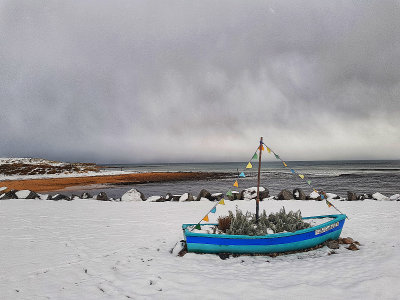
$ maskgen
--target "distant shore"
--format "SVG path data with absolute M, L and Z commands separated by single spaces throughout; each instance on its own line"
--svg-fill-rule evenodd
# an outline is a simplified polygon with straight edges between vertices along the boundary
M 153 172 L 151 173 L 137 173 L 118 175 L 86 176 L 78 177 L 52 178 L 36 179 L 14 180 L 0 181 L 0 186 L 6 186 L 8 190 L 12 189 L 19 190 L 31 190 L 37 192 L 47 192 L 63 190 L 65 188 L 91 185 L 110 184 L 118 184 L 122 185 L 137 184 L 156 182 L 179 181 L 184 180 L 195 180 L 220 178 L 227 174 L 208 172 Z

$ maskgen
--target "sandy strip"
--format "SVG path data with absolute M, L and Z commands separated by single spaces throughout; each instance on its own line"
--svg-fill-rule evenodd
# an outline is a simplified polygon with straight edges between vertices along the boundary
M 49 178 L 43 179 L 21 180 L 0 181 L 0 186 L 6 186 L 8 190 L 12 189 L 19 190 L 30 190 L 38 192 L 47 192 L 61 190 L 69 187 L 84 186 L 94 184 L 114 184 L 123 183 L 128 184 L 130 183 L 135 184 L 153 182 L 160 182 L 186 180 L 195 180 L 217 178 L 221 176 L 221 174 L 215 173 L 193 172 L 155 172 L 153 173 L 139 173 L 119 175 L 92 176 L 84 177 Z

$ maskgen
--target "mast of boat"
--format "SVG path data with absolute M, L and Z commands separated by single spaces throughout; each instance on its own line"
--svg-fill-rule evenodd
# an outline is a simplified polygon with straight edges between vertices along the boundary
M 259 218 L 259 204 L 260 198 L 259 194 L 260 182 L 261 161 L 262 152 L 263 142 L 263 137 L 261 137 L 260 140 L 260 144 L 258 150 L 259 148 L 259 157 L 258 174 L 257 190 L 256 207 L 256 221 L 258 224 Z

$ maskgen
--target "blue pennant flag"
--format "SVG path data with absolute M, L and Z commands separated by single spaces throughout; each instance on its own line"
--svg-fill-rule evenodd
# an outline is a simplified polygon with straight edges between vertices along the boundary
M 295 174 L 295 171 L 293 169 L 289 169 L 291 170 L 291 173 Z
M 211 213 L 215 213 L 216 211 L 216 207 L 214 207 L 211 211 Z
M 244 178 L 245 177 L 246 177 L 244 173 L 245 172 L 241 172 L 239 176 L 240 177 Z

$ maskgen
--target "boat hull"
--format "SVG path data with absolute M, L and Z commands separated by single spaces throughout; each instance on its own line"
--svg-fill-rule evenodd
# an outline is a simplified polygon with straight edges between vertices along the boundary
M 293 251 L 305 249 L 314 247 L 328 240 L 335 240 L 339 238 L 347 215 L 342 214 L 338 215 L 328 215 L 303 218 L 306 219 L 333 218 L 322 224 L 294 232 L 273 234 L 261 236 L 231 235 L 219 234 L 213 234 L 197 233 L 191 232 L 187 227 L 195 224 L 183 224 L 182 226 L 187 245 L 188 252 L 207 253 L 239 253 L 243 254 L 260 253 L 269 253 Z M 217 225 L 215 224 L 201 224 L 204 225 Z

